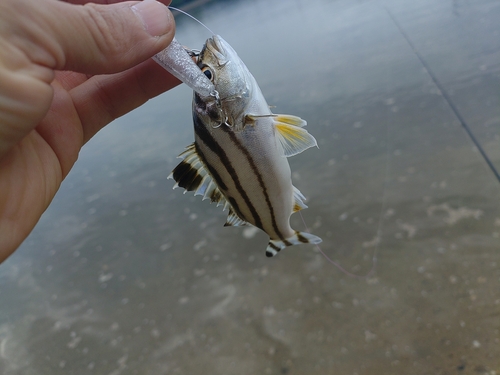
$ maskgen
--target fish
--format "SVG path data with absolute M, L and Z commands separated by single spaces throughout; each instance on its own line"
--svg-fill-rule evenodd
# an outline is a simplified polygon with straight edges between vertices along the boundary
M 254 77 L 232 47 L 220 35 L 213 35 L 205 43 L 197 58 L 197 65 L 216 88 L 216 95 L 205 95 L 194 92 L 192 106 L 195 141 L 178 156 L 183 159 L 173 170 L 169 177 L 175 180 L 174 188 L 181 187 L 188 191 L 223 206 L 223 210 L 229 210 L 225 226 L 253 225 L 268 234 L 269 240 L 265 256 L 272 257 L 288 246 L 300 244 L 319 244 L 322 239 L 310 233 L 293 230 L 290 225 L 290 216 L 295 212 L 307 208 L 304 195 L 292 184 L 291 171 L 287 158 L 300 153 L 311 147 L 317 147 L 317 140 L 304 129 L 306 121 L 297 116 L 272 113 Z

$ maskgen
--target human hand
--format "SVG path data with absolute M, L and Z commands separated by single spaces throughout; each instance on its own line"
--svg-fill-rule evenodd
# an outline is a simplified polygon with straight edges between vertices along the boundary
M 121 2 L 117 0 L 93 0 L 110 5 L 89 3 L 85 0 L 71 0 L 67 2 L 52 0 L 1 0 L 0 5 L 0 262 L 6 259 L 26 238 L 50 203 L 59 187 L 77 159 L 81 147 L 105 125 L 142 104 L 151 98 L 181 83 L 149 58 L 169 45 L 174 35 L 174 19 L 166 7 L 153 0 Z M 168 5 L 171 0 L 163 0 Z

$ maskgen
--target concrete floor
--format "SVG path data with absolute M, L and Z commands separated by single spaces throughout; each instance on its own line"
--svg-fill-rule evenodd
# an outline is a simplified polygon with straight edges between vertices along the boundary
M 0 373 L 5 374 L 299 374 L 385 374 L 500 374 L 500 183 L 460 122 L 465 122 L 495 169 L 500 170 L 500 3 L 494 0 L 280 1 L 262 1 L 211 2 L 191 11 L 233 45 L 252 71 L 275 112 L 297 114 L 308 121 L 308 130 L 318 139 L 319 147 L 290 159 L 295 184 L 307 196 L 309 208 L 302 213 L 311 231 L 323 238 L 322 250 L 351 272 L 366 276 L 377 256 L 376 272 L 368 278 L 351 278 L 331 265 L 313 246 L 289 248 L 272 260 L 263 256 L 268 237 L 249 228 L 222 228 L 226 216 L 220 209 L 176 189 L 166 177 L 179 160 L 174 159 L 192 139 L 189 89 L 178 87 L 112 124 L 87 145 L 51 207 L 19 251 L 0 267 Z M 178 41 L 199 48 L 207 36 L 186 20 L 178 19 Z M 293 227 L 302 230 L 301 218 L 293 216 Z

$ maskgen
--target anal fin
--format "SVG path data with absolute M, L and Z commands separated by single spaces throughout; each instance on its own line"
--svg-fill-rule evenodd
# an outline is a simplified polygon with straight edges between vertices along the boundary
M 293 185 L 294 204 L 293 208 L 293 212 L 296 212 L 300 210 L 308 208 L 308 207 L 304 202 L 306 199 L 300 191 L 294 186 Z

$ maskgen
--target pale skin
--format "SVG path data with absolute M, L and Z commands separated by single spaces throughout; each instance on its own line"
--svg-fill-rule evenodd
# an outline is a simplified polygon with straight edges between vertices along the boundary
M 64 2 L 55 0 L 0 0 L 0 263 L 12 254 L 29 234 L 48 206 L 77 159 L 82 146 L 108 123 L 141 105 L 150 99 L 180 83 L 149 58 L 169 45 L 174 35 L 175 27 L 172 15 L 165 6 L 150 0 L 136 8 L 131 8 L 139 1 L 95 0 L 91 3 L 85 0 L 72 0 Z M 163 4 L 168 5 L 171 0 L 163 0 Z

